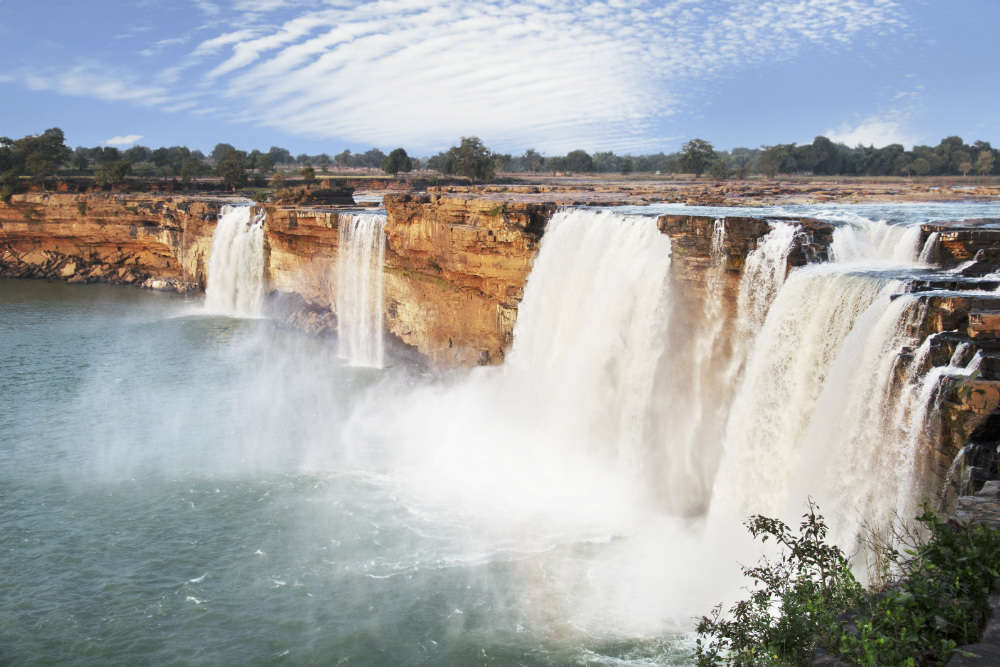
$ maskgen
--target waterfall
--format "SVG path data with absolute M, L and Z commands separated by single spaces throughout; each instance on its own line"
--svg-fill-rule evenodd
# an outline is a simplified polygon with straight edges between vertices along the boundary
M 604 627 L 608 613 L 625 628 L 670 617 L 681 623 L 739 585 L 734 561 L 753 562 L 760 553 L 740 525 L 749 513 L 765 513 L 794 523 L 811 495 L 831 524 L 831 537 L 851 552 L 866 521 L 910 513 L 926 492 L 926 425 L 935 419 L 940 374 L 954 371 L 929 368 L 929 353 L 918 337 L 924 315 L 919 296 L 903 294 L 899 276 L 918 264 L 917 229 L 856 222 L 837 229 L 835 261 L 787 270 L 787 259 L 799 227 L 777 222 L 746 259 L 735 313 L 727 313 L 727 221 L 714 223 L 703 300 L 686 299 L 671 275 L 671 240 L 657 230 L 654 218 L 585 209 L 561 210 L 550 219 L 527 281 L 507 359 L 503 366 L 478 368 L 425 386 L 378 387 L 345 439 L 360 443 L 417 506 L 444 508 L 460 523 L 479 526 L 506 545 L 529 541 L 531 550 L 582 542 L 606 544 L 602 566 L 581 571 L 571 562 L 543 582 L 531 578 L 529 589 L 574 602 L 568 613 L 584 627 Z M 711 577 L 689 577 L 699 567 Z
M 263 223 L 265 219 L 262 211 L 251 219 L 251 206 L 226 206 L 222 208 L 212 240 L 206 289 L 205 310 L 210 313 L 240 317 L 258 317 L 262 314 L 265 264 Z
M 573 525 L 590 527 L 607 519 L 614 526 L 623 515 L 637 512 L 644 489 L 635 480 L 648 478 L 649 450 L 658 446 L 661 433 L 653 427 L 649 416 L 659 359 L 668 356 L 670 240 L 657 229 L 655 218 L 585 210 L 563 210 L 551 217 L 525 288 L 514 333 L 514 342 L 503 366 L 478 368 L 452 382 L 400 390 L 400 397 L 379 396 L 370 407 L 377 412 L 355 421 L 376 434 L 380 458 L 413 493 L 449 507 L 459 508 L 491 523 L 546 522 L 562 531 Z M 390 419 L 376 410 L 387 402 L 395 406 Z
M 653 384 L 657 358 L 666 350 L 666 305 L 670 249 L 669 239 L 659 232 L 653 219 L 598 212 L 569 210 L 558 213 L 549 221 L 537 261 L 526 286 L 506 370 L 509 380 L 545 397 L 546 408 L 555 424 L 579 423 L 578 437 L 611 448 L 620 464 L 637 470 L 643 463 L 642 441 L 648 432 L 645 414 Z
M 920 244 L 921 229 L 919 225 L 899 225 L 891 224 L 886 221 L 873 221 L 851 215 L 845 222 L 837 227 L 834 231 L 830 253 L 832 261 L 843 263 L 860 263 L 890 265 L 911 265 L 916 263 L 921 249 Z
M 384 364 L 383 315 L 383 274 L 386 216 L 378 214 L 352 214 L 339 217 L 339 247 L 335 301 L 338 320 L 338 355 L 353 365 L 381 368 Z
M 785 280 L 787 269 L 787 259 L 792 247 L 792 242 L 799 227 L 787 223 L 771 222 L 772 230 L 759 241 L 755 249 L 747 256 L 739 287 L 738 304 L 739 321 L 738 326 L 738 337 L 744 340 L 752 338 L 762 325 L 771 304 Z
M 921 250 L 918 259 L 919 263 L 926 265 L 932 264 L 937 248 L 937 244 L 940 236 L 939 232 L 932 232 L 928 237 Z
M 902 284 L 876 269 L 888 266 L 915 266 L 924 261 L 919 242 L 920 228 L 853 219 L 835 229 L 830 263 L 796 269 L 781 287 L 748 354 L 745 370 L 729 412 L 723 456 L 713 495 L 712 513 L 716 521 L 731 521 L 741 507 L 788 518 L 796 516 L 806 497 L 816 498 L 829 521 L 835 541 L 850 546 L 866 522 L 883 523 L 897 517 L 912 517 L 929 490 L 925 430 L 936 407 L 932 394 L 944 369 L 928 369 L 926 340 L 910 363 L 901 368 L 901 352 L 922 343 L 915 336 L 925 312 L 913 295 L 900 295 Z
M 758 335 L 754 338 L 740 385 L 730 409 L 725 438 L 724 455 L 713 502 L 733 507 L 753 507 L 763 513 L 784 511 L 787 502 L 798 503 L 806 497 L 793 498 L 790 485 L 801 455 L 803 438 L 827 379 L 828 370 L 859 318 L 877 302 L 881 308 L 890 304 L 890 295 L 898 288 L 897 284 L 842 272 L 828 265 L 816 265 L 794 271 L 777 296 Z

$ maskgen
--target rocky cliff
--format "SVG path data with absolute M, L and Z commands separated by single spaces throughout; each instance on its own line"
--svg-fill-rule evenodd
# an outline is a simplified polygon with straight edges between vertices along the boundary
M 389 330 L 436 361 L 461 364 L 501 362 L 512 339 L 517 310 L 546 222 L 556 207 L 551 203 L 500 202 L 479 198 L 432 195 L 394 195 L 385 198 L 387 244 L 385 286 L 386 322 Z
M 470 198 L 421 195 L 391 195 L 384 200 L 387 213 L 384 277 L 385 330 L 439 365 L 466 365 L 499 363 L 511 341 L 516 311 L 544 226 L 554 207 L 546 204 L 502 203 Z M 291 321 L 316 333 L 331 333 L 336 328 L 336 291 L 339 226 L 347 212 L 329 209 L 263 205 L 267 217 L 266 234 L 269 250 L 268 272 L 274 307 Z
M 0 277 L 51 278 L 77 282 L 107 282 L 181 291 L 195 291 L 204 288 L 212 235 L 223 200 L 184 197 L 99 194 L 58 194 L 31 193 L 14 196 L 9 204 L 0 204 Z

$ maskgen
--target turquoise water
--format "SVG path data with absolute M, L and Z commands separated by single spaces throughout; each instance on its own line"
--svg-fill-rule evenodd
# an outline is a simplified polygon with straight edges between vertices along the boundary
M 470 518 L 462 509 L 422 503 L 403 486 L 357 420 L 358 406 L 432 381 L 399 361 L 385 372 L 345 367 L 335 358 L 335 344 L 284 331 L 265 320 L 215 318 L 198 315 L 199 302 L 130 288 L 0 280 L 0 664 L 444 664 L 610 664 L 684 661 L 690 646 L 660 628 L 643 635 L 574 622 L 578 588 L 604 560 L 616 540 L 556 531 L 501 527 Z

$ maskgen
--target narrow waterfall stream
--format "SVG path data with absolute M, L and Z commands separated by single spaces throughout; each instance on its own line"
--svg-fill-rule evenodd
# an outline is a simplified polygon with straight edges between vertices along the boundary
M 205 292 L 205 311 L 214 314 L 243 317 L 260 317 L 263 308 L 265 260 L 264 251 L 263 212 L 251 218 L 252 207 L 248 206 L 227 206 L 222 209 L 213 237 L 208 270 L 208 280 Z
M 385 214 L 352 214 L 340 216 L 338 265 L 335 301 L 338 320 L 338 355 L 353 365 L 380 368 L 384 365 L 383 314 L 383 270 L 385 247 L 384 231 L 386 219 Z

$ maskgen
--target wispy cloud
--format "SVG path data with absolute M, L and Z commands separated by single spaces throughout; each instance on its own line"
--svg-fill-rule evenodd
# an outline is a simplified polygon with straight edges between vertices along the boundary
M 105 145 L 117 147 L 130 145 L 135 143 L 142 139 L 144 135 L 134 134 L 130 134 L 128 135 L 111 137 L 105 141 Z
M 182 36 L 180 37 L 163 39 L 156 42 L 150 46 L 139 51 L 139 54 L 145 57 L 151 57 L 172 46 L 179 46 L 185 44 L 190 40 L 190 36 Z
M 824 2 L 728 0 L 711 11 L 692 0 L 675 0 L 665 3 L 573 0 L 453 3 L 440 0 L 383 0 L 304 13 L 270 27 L 244 28 L 215 36 L 196 47 L 194 56 L 225 58 L 206 69 L 205 76 L 234 109 L 231 118 L 295 133 L 345 137 L 379 145 L 412 144 L 417 136 L 431 147 L 473 132 L 498 145 L 531 143 L 549 151 L 581 146 L 623 148 L 649 139 L 649 125 L 681 108 L 689 82 L 737 68 L 792 57 L 809 44 L 844 45 L 861 32 L 899 28 L 903 20 L 899 5 L 889 0 L 828 0 Z M 285 6 L 284 0 L 241 0 L 241 9 L 266 12 Z
M 217 3 L 206 0 L 193 0 L 193 4 L 195 8 L 207 16 L 212 17 L 217 16 L 222 11 Z
M 141 104 L 169 97 L 172 108 L 315 137 L 334 137 L 383 146 L 402 145 L 419 150 L 441 147 L 461 135 L 478 134 L 496 148 L 533 145 L 542 150 L 651 148 L 664 118 L 685 108 L 697 82 L 756 65 L 794 58 L 805 49 L 841 49 L 857 40 L 905 27 L 905 15 L 898 0 L 718 0 L 709 7 L 697 0 L 484 0 L 456 3 L 445 0 L 339 0 L 320 5 L 293 0 L 235 0 L 228 4 L 193 0 L 193 6 L 212 19 L 203 40 L 159 72 L 118 86 L 106 80 L 89 94 L 106 99 L 128 99 Z M 65 81 L 48 86 L 71 94 L 86 94 L 81 86 Z M 148 50 L 178 45 L 183 36 L 169 35 Z
M 141 83 L 134 75 L 111 70 L 95 62 L 84 61 L 64 70 L 21 70 L 14 76 L 32 90 L 47 90 L 70 96 L 88 97 L 111 101 L 121 101 L 130 102 L 146 106 L 165 103 L 171 99 L 166 89 Z

